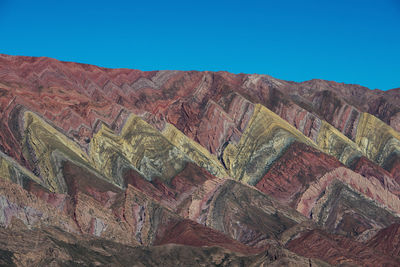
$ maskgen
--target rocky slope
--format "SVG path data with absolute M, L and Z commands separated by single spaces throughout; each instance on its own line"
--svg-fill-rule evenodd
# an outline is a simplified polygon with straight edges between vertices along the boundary
M 141 71 L 124 69 L 106 69 L 90 65 L 62 62 L 52 59 L 0 55 L 0 231 L 3 238 L 0 247 L 0 262 L 7 265 L 109 265 L 122 266 L 181 265 L 258 266 L 262 265 L 325 266 L 333 265 L 398 266 L 400 262 L 397 236 L 400 220 L 400 89 L 383 92 L 358 86 L 318 80 L 297 83 L 279 80 L 266 75 L 236 75 L 224 72 Z

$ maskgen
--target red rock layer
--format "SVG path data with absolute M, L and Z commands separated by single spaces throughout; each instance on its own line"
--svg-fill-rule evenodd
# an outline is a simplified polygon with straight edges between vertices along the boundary
M 13 223 L 11 219 L 16 218 L 27 225 L 36 227 L 41 222 L 71 232 L 96 236 L 130 245 L 148 245 L 172 243 L 196 246 L 220 246 L 239 253 L 253 254 L 269 247 L 269 243 L 279 244 L 285 231 L 294 232 L 302 223 L 313 225 L 304 216 L 266 196 L 267 194 L 292 207 L 297 207 L 301 199 L 305 215 L 309 216 L 315 204 L 329 194 L 338 199 L 326 200 L 328 211 L 335 224 L 343 216 L 346 229 L 361 228 L 360 232 L 365 230 L 364 224 L 359 227 L 358 222 L 372 223 L 377 230 L 392 223 L 377 224 L 372 217 L 376 214 L 389 214 L 380 204 L 398 211 L 400 161 L 396 156 L 384 166 L 387 171 L 364 158 L 355 163 L 354 170 L 363 176 L 357 175 L 344 167 L 338 160 L 308 146 L 296 142 L 289 147 L 282 157 L 278 158 L 256 186 L 263 194 L 251 187 L 226 179 L 216 178 L 195 164 L 188 163 L 183 170 L 166 183 L 160 176 L 148 181 L 134 170 L 125 171 L 124 186 L 120 188 L 110 184 L 99 174 L 69 161 L 63 161 L 57 168 L 65 180 L 66 194 L 54 194 L 34 182 L 24 179 L 19 187 L 1 179 L 3 213 L 0 217 L 1 226 L 7 227 Z M 33 111 L 50 122 L 60 131 L 87 149 L 93 135 L 103 122 L 118 134 L 130 113 L 136 113 L 161 131 L 167 121 L 220 158 L 228 143 L 238 143 L 254 111 L 254 104 L 259 103 L 267 107 L 315 141 L 323 119 L 354 140 L 360 112 L 371 112 L 395 129 L 400 130 L 400 89 L 394 89 L 387 93 L 358 86 L 318 80 L 297 83 L 278 80 L 266 75 L 236 75 L 224 72 L 168 71 L 143 72 L 136 70 L 99 68 L 91 65 L 61 62 L 46 58 L 17 57 L 0 55 L 0 150 L 35 173 L 35 162 L 28 163 L 21 152 L 27 149 L 22 142 L 22 115 L 25 110 Z M 397 241 L 398 225 L 393 225 L 379 233 L 365 245 L 350 239 L 316 230 L 308 232 L 291 241 L 287 247 L 299 254 L 323 259 L 333 264 L 350 263 L 369 265 L 392 265 L 399 262 Z M 371 207 L 372 215 L 348 206 L 356 202 Z M 375 202 L 366 200 L 364 196 L 371 197 Z
M 400 183 L 400 156 L 398 155 L 393 155 L 391 159 L 389 159 L 387 165 L 385 166 L 388 171 L 389 169 L 389 171 L 393 177 L 397 182 L 398 183 Z
M 370 112 L 397 129 L 400 115 L 399 99 L 400 91 L 395 89 L 386 95 L 379 91 L 371 91 L 364 87 L 317 80 L 300 83 L 287 82 L 264 75 L 235 75 L 223 72 L 213 73 L 164 71 L 156 72 L 142 72 L 137 70 L 117 69 L 106 69 L 90 65 L 60 62 L 54 59 L 42 58 L 16 57 L 0 55 L 0 110 L 3 115 L 2 135 L 3 140 L 0 144 L 7 153 L 18 156 L 18 149 L 10 149 L 19 146 L 9 137 L 7 122 L 11 111 L 20 104 L 43 115 L 84 146 L 100 120 L 118 130 L 126 110 L 143 115 L 155 125 L 166 119 L 187 135 L 217 155 L 226 140 L 237 140 L 252 112 L 252 103 L 261 103 L 280 115 L 310 138 L 314 139 L 320 123 L 318 116 L 326 120 L 350 137 L 354 137 L 354 123 L 359 115 L 357 110 Z M 373 113 L 369 108 L 375 109 Z
M 357 242 L 342 236 L 329 234 L 316 230 L 303 233 L 300 237 L 289 242 L 287 248 L 298 254 L 312 258 L 317 257 L 333 265 L 345 265 L 378 266 L 398 266 L 398 261 L 399 259 L 388 254 L 385 254 L 365 244 Z
M 1 179 L 0 184 L 1 197 L 5 199 L 8 206 L 3 206 L 7 211 L 5 219 L 0 220 L 2 226 L 8 227 L 16 220 L 20 220 L 31 227 L 39 225 L 48 226 L 56 226 L 68 232 L 86 234 L 128 245 L 135 245 L 142 244 L 146 245 L 177 244 L 196 246 L 216 246 L 244 254 L 255 254 L 263 251 L 268 248 L 253 248 L 228 237 L 222 233 L 195 222 L 181 218 L 150 200 L 138 190 L 129 185 L 125 192 L 89 173 L 76 165 L 66 162 L 63 167 L 64 174 L 66 178 L 68 187 L 68 195 L 49 193 L 44 189 L 32 182 L 26 188 L 29 192 L 22 189 L 17 185 Z M 175 182 L 175 187 L 186 186 Z M 191 174 L 186 171 L 186 175 Z
M 176 209 L 184 199 L 191 195 L 194 191 L 206 181 L 215 179 L 216 178 L 203 169 L 192 163 L 188 163 L 183 170 L 174 177 L 172 179 L 169 184 L 163 183 L 161 179 L 156 178 L 151 181 L 144 179 L 139 173 L 134 170 L 127 171 L 124 176 L 126 185 L 131 185 L 153 199 L 159 202 L 163 205 L 172 209 Z
M 296 207 L 298 201 L 302 194 L 307 189 L 309 185 L 327 173 L 342 165 L 336 158 L 327 155 L 316 149 L 302 143 L 294 142 L 285 153 L 272 167 L 265 175 L 256 186 L 261 191 L 276 198 L 282 202 L 287 204 L 292 207 Z
M 202 247 L 205 246 L 218 246 L 223 247 L 235 252 L 239 252 L 245 254 L 256 254 L 261 252 L 267 249 L 266 247 L 260 248 L 254 248 L 246 246 L 239 242 L 235 240 L 229 238 L 219 232 L 196 223 L 190 220 L 186 220 L 167 226 L 166 231 L 166 235 L 163 236 L 162 239 L 156 241 L 154 245 L 173 244 L 178 244 Z
M 387 255 L 391 255 L 395 257 L 400 257 L 400 224 L 396 223 L 386 228 L 381 230 L 371 239 L 366 243 L 367 245 L 368 246 Z
M 376 179 L 380 182 L 382 186 L 387 188 L 393 193 L 400 196 L 400 186 L 397 181 L 393 174 L 395 175 L 398 173 L 392 167 L 392 173 L 386 170 L 362 156 L 355 164 L 353 168 L 354 171 L 369 179 Z M 399 170 L 400 172 L 400 167 Z

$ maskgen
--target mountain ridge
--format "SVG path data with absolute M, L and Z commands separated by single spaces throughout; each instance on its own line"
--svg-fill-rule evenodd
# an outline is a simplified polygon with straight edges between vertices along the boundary
M 46 60 L 58 62 L 63 64 L 80 65 L 89 67 L 93 67 L 105 70 L 118 70 L 125 70 L 145 72 L 149 72 L 151 73 L 161 71 L 170 71 L 193 72 L 199 72 L 220 73 L 224 73 L 236 75 L 256 75 L 269 77 L 277 80 L 284 81 L 290 83 L 300 84 L 315 83 L 323 83 L 341 85 L 345 86 L 363 88 L 381 93 L 400 90 L 400 87 L 391 88 L 391 89 L 384 90 L 377 88 L 373 89 L 356 83 L 338 82 L 334 80 L 329 80 L 317 78 L 313 78 L 308 80 L 300 81 L 294 81 L 275 78 L 272 75 L 259 73 L 233 73 L 228 71 L 222 70 L 217 71 L 199 70 L 190 70 L 168 69 L 152 70 L 144 71 L 137 69 L 129 67 L 122 67 L 124 68 L 116 67 L 105 67 L 94 64 L 77 62 L 76 61 L 60 60 L 55 58 L 44 56 L 35 56 L 13 55 L 0 53 L 0 57 L 17 57 L 29 61 Z
M 0 178 L 0 226 L 7 230 L 3 234 L 10 237 L 27 227 L 42 236 L 49 236 L 40 228 L 57 227 L 63 232 L 54 236 L 55 240 L 69 234 L 90 253 L 92 248 L 85 240 L 93 239 L 118 248 L 118 243 L 133 246 L 151 246 L 174 244 L 197 248 L 200 254 L 215 246 L 230 251 L 225 257 L 237 259 L 232 253 L 242 253 L 246 258 L 258 253 L 258 263 L 284 262 L 294 265 L 296 256 L 306 265 L 318 258 L 317 265 L 332 264 L 385 265 L 396 266 L 400 261 L 400 256 L 393 243 L 384 244 L 384 235 L 395 230 L 400 220 L 400 132 L 400 91 L 381 92 L 354 85 L 315 80 L 298 83 L 284 81 L 265 75 L 188 71 L 143 71 L 124 69 L 108 69 L 86 64 L 66 63 L 51 59 L 0 55 Z M 21 251 L 5 242 L 0 247 L 6 260 L 14 261 Z M 335 254 L 323 253 L 308 240 L 329 246 Z M 57 241 L 59 253 L 70 260 L 73 254 Z M 54 261 L 54 255 L 40 254 L 39 258 L 32 257 L 32 261 Z M 263 256 L 270 248 L 279 254 L 268 260 Z M 353 254 L 350 246 L 340 247 L 342 243 L 353 244 L 361 254 Z M 373 252 L 373 247 L 385 248 L 383 254 Z M 305 242 L 310 250 L 299 247 L 299 242 Z M 56 218 L 56 213 L 61 213 L 61 221 Z

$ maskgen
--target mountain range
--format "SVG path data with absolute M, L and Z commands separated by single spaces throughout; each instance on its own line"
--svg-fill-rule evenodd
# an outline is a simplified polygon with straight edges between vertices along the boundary
M 0 264 L 10 266 L 329 266 L 400 266 L 400 88 L 386 91 L 373 90 L 360 86 L 313 79 L 300 83 L 276 79 L 268 75 L 189 71 L 143 71 L 127 69 L 110 69 L 84 64 L 64 62 L 49 58 L 0 55 L 0 257 Z

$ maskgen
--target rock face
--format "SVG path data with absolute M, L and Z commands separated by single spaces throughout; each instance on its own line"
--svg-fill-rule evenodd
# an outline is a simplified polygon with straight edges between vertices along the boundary
M 147 247 L 143 246 L 129 246 L 99 238 L 86 236 L 84 237 L 64 232 L 56 228 L 48 228 L 31 230 L 15 227 L 11 229 L 0 229 L 0 264 L 4 266 L 128 266 L 254 266 L 311 266 L 319 266 L 324 267 L 329 265 L 317 259 L 307 259 L 285 249 L 273 247 L 257 255 L 245 255 L 214 246 L 203 247 L 172 244 Z
M 356 242 L 348 238 L 338 235 L 327 234 L 318 230 L 313 230 L 311 231 L 302 233 L 298 238 L 290 242 L 287 246 L 290 250 L 298 254 L 307 256 L 311 258 L 317 257 L 326 261 L 333 265 L 346 266 L 398 266 L 398 257 L 394 257 L 391 255 L 385 254 L 364 243 Z
M 275 266 L 325 266 L 340 264 L 382 266 L 400 266 L 398 240 L 400 209 L 400 93 L 398 88 L 386 92 L 332 82 L 316 80 L 299 83 L 278 80 L 266 75 L 236 75 L 224 72 L 141 71 L 124 69 L 108 69 L 82 64 L 61 62 L 51 59 L 0 55 L 0 236 L 0 261 L 2 265 L 35 266 L 95 265 L 130 266 L 134 261 L 137 266 Z

